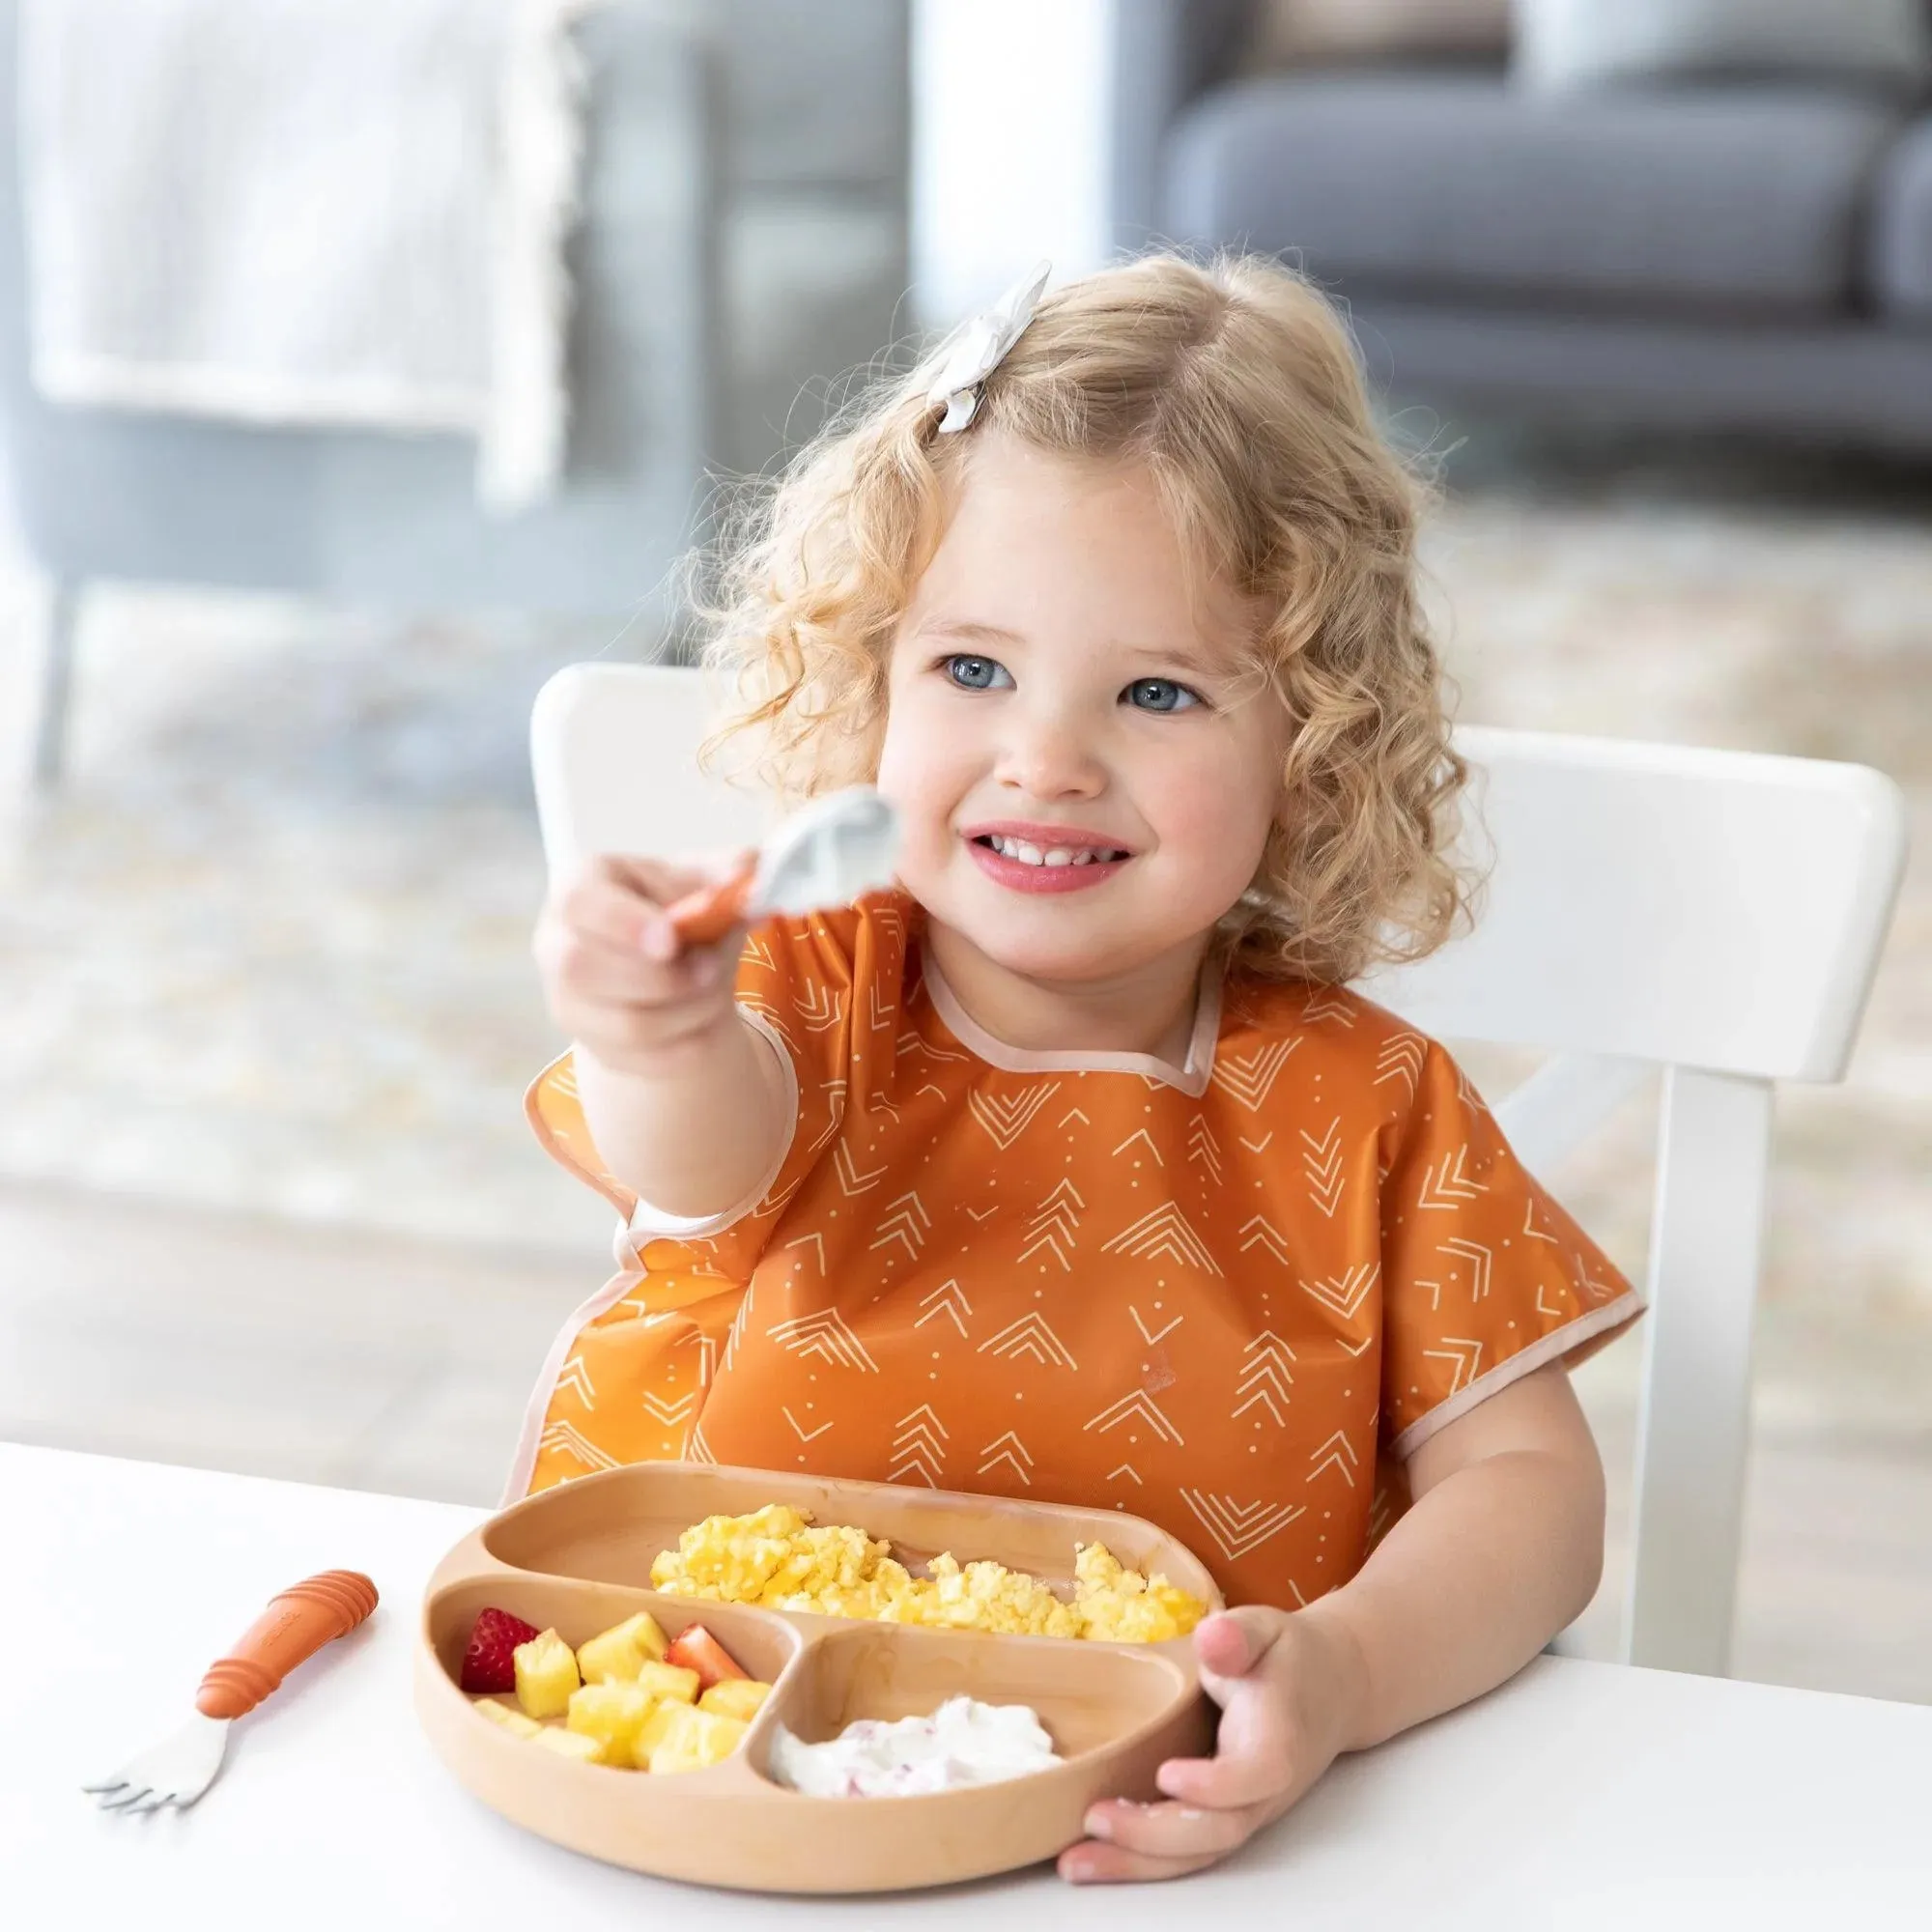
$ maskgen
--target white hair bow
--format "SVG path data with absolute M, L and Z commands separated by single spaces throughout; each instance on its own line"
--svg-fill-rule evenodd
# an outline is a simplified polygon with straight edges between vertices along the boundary
M 1028 327 L 1050 273 L 1050 263 L 1040 262 L 1029 277 L 1010 288 L 992 308 L 980 313 L 961 326 L 943 348 L 940 369 L 928 392 L 928 404 L 946 412 L 937 428 L 940 434 L 957 433 L 970 425 L 978 410 L 981 384 L 1000 364 Z

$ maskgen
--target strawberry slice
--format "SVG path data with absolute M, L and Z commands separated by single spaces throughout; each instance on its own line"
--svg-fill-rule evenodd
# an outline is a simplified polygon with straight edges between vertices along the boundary
M 460 1673 L 461 1690 L 472 1693 L 509 1692 L 516 1689 L 514 1655 L 516 1647 L 541 1634 L 536 1627 L 498 1607 L 485 1607 L 477 1614 L 467 1641 Z
M 700 1693 L 722 1681 L 747 1678 L 748 1674 L 729 1655 L 719 1641 L 700 1624 L 691 1624 L 668 1647 L 665 1661 L 668 1663 L 696 1671 L 698 1675 Z

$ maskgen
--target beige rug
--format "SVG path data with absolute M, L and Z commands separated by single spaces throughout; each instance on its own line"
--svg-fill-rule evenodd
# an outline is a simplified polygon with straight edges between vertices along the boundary
M 120 592 L 99 598 L 83 637 L 71 781 L 55 806 L 14 823 L 0 866 L 0 1176 L 98 1188 L 111 1213 L 158 1198 L 507 1248 L 603 1249 L 606 1213 L 551 1169 L 525 1134 L 521 1090 L 556 1043 L 540 1005 L 527 942 L 542 879 L 523 749 L 529 698 L 552 667 L 606 649 L 642 656 L 648 640 L 471 624 L 394 626 L 248 601 Z M 1932 1318 L 1932 492 L 1884 490 L 1833 510 L 1814 491 L 1742 490 L 1623 466 L 1608 474 L 1485 482 L 1437 516 L 1429 546 L 1467 719 L 1867 760 L 1911 790 L 1919 844 L 1851 1080 L 1839 1090 L 1789 1092 L 1780 1113 L 1769 1257 L 1770 1293 L 1844 1312 Z M 1650 1122 L 1636 1106 L 1559 1183 L 1628 1265 L 1641 1266 Z M 16 682 L 34 592 L 17 578 L 5 586 L 0 671 Z

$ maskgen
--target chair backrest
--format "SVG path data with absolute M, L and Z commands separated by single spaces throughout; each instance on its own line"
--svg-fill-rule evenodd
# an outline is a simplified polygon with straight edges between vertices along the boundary
M 1477 773 L 1462 855 L 1489 870 L 1477 925 L 1427 960 L 1372 976 L 1362 989 L 1437 1037 L 1532 1045 L 1555 1056 L 1495 1110 L 1528 1165 L 1549 1168 L 1653 1067 L 1666 1069 L 1654 1215 L 1633 1567 L 1623 1643 L 1632 1662 L 1721 1674 L 1729 1653 L 1748 1419 L 1749 1364 L 1774 1080 L 1841 1078 L 1882 946 L 1904 860 L 1904 800 L 1889 780 L 1861 766 L 1464 726 L 1456 741 Z M 540 695 L 533 723 L 533 760 L 548 857 L 554 871 L 594 851 L 712 851 L 755 838 L 772 814 L 766 801 L 698 773 L 694 754 L 711 714 L 702 679 L 690 670 L 596 665 L 562 671 Z

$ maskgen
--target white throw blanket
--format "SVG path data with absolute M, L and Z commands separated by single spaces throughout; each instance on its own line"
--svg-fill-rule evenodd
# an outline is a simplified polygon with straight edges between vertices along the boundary
M 577 213 L 581 80 L 569 26 L 597 0 L 22 0 L 20 99 L 33 368 L 39 389 L 60 403 L 179 412 L 263 423 L 474 433 L 479 442 L 478 494 L 492 510 L 510 511 L 543 499 L 561 472 L 568 407 L 564 346 L 570 298 L 562 248 Z

